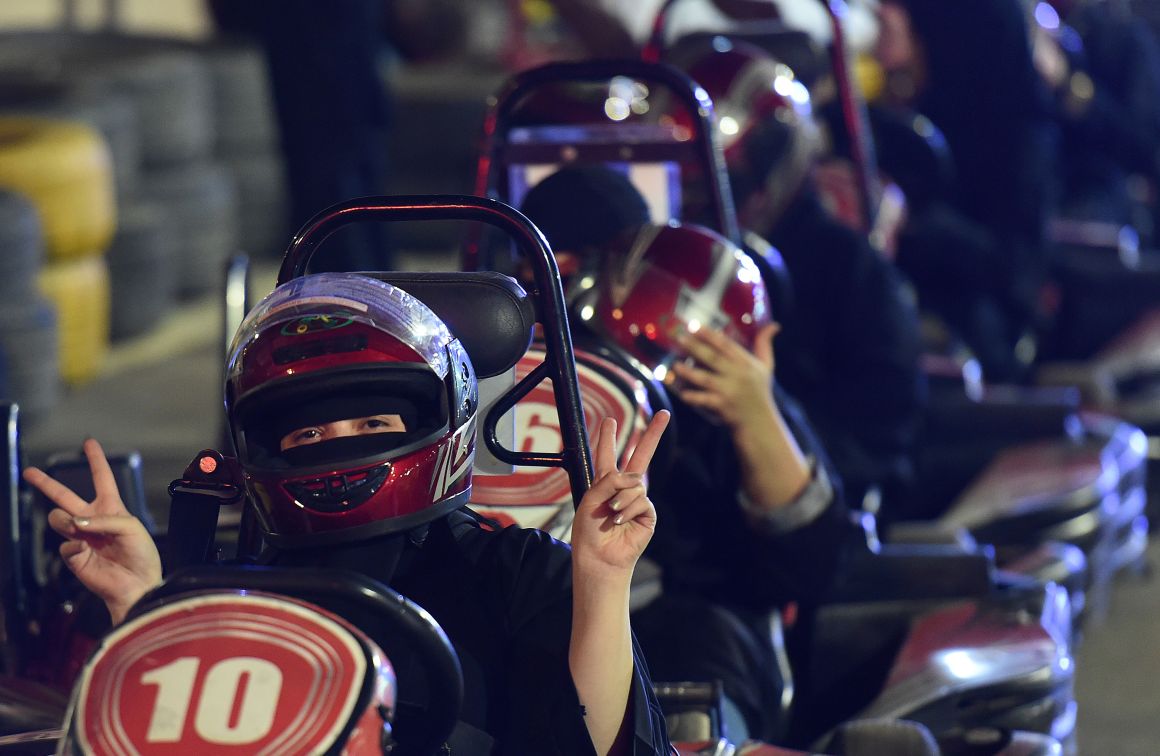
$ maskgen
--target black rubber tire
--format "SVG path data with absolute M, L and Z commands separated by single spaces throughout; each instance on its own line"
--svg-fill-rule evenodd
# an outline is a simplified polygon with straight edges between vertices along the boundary
M 0 302 L 15 302 L 27 299 L 34 290 L 35 275 L 44 258 L 44 244 L 39 219 L 35 207 L 29 199 L 18 193 L 0 190 Z
M 130 95 L 138 109 L 142 158 L 146 165 L 155 166 L 207 157 L 212 154 L 215 139 L 212 85 L 208 67 L 196 47 L 182 40 L 116 33 L 56 32 L 21 31 L 0 34 L 0 71 L 49 70 L 71 83 L 104 91 L 121 92 Z
M 214 161 L 197 161 L 155 170 L 146 170 L 142 175 L 142 195 L 163 205 L 170 216 L 170 233 L 177 243 L 178 294 L 184 297 L 201 295 L 220 286 L 226 260 L 238 249 L 237 191 L 233 178 L 225 167 Z
M 269 151 L 278 149 L 279 137 L 265 61 L 260 49 L 244 41 L 222 40 L 205 45 L 202 53 L 211 77 L 216 121 L 216 151 L 220 155 L 237 153 L 250 150 Z
M 280 154 L 272 151 L 228 153 L 219 156 L 236 180 L 238 217 L 239 245 L 244 252 L 258 259 L 278 259 L 284 251 L 294 231 L 290 224 L 288 191 L 284 164 Z
M 176 305 L 179 244 L 173 234 L 171 214 L 160 202 L 138 198 L 122 205 L 117 233 L 107 255 L 111 292 L 110 335 L 114 341 L 140 335 L 153 329 Z
M 213 154 L 214 126 L 212 85 L 207 65 L 192 51 L 173 49 L 157 49 L 126 57 L 94 60 L 91 76 L 97 85 L 107 85 L 115 91 L 129 94 L 136 102 L 139 112 L 141 128 L 141 154 L 145 166 L 161 166 L 204 158 Z
M 46 417 L 60 400 L 62 388 L 59 366 L 59 336 L 57 315 L 53 304 L 43 296 L 33 295 L 25 302 L 0 304 L 0 349 L 7 363 L 8 383 L 11 398 L 19 403 L 24 421 L 33 424 Z

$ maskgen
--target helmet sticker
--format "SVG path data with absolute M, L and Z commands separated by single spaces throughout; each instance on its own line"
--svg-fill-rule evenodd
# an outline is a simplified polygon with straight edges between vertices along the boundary
M 281 334 L 287 336 L 298 336 L 345 327 L 355 322 L 355 315 L 340 311 L 333 313 L 325 313 L 305 315 L 294 321 L 290 321 L 284 324 L 281 330 Z
M 268 317 L 290 307 L 298 307 L 310 305 L 333 305 L 353 309 L 364 313 L 369 309 L 367 304 L 350 299 L 330 296 L 311 296 L 295 298 L 269 307 L 264 314 Z
M 433 499 L 442 499 L 454 483 L 471 470 L 474 459 L 475 420 L 473 416 L 471 420 L 457 431 L 451 444 L 441 447 L 432 482 Z

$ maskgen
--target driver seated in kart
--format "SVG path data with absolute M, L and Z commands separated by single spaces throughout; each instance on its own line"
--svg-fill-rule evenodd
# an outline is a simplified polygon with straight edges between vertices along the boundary
M 663 571 L 663 595 L 632 613 L 633 624 L 656 681 L 722 681 L 730 739 L 778 740 L 786 724 L 781 717 L 781 675 L 768 630 L 768 615 L 798 601 L 803 605 L 825 590 L 835 570 L 847 515 L 826 455 L 801 409 L 775 382 L 773 339 L 778 331 L 760 274 L 744 254 L 724 238 L 700 226 L 649 225 L 645 205 L 623 175 L 596 166 L 568 167 L 544 179 L 526 197 L 521 208 L 582 277 L 569 283 L 573 328 L 584 328 L 622 349 L 667 386 L 674 412 L 675 451 L 671 464 L 650 471 L 652 497 L 661 514 L 656 534 L 645 554 Z M 706 278 L 724 284 L 714 295 Z M 586 278 L 597 281 L 589 290 L 582 289 Z
M 629 625 L 628 598 L 632 570 L 654 531 L 655 511 L 641 479 L 669 417 L 659 414 L 622 471 L 614 455 L 615 421 L 604 420 L 595 438 L 595 482 L 581 501 L 574 521 L 571 549 L 536 530 L 487 530 L 464 509 L 470 489 L 478 395 L 471 360 L 440 319 L 417 299 L 388 284 L 357 274 L 323 273 L 294 280 L 276 289 L 244 320 L 231 350 L 226 386 L 226 409 L 252 507 L 267 547 L 256 561 L 278 566 L 348 568 L 383 582 L 432 613 L 457 649 L 465 679 L 464 705 L 449 743 L 454 754 L 669 754 L 665 725 Z M 35 467 L 24 471 L 24 478 L 56 504 L 47 521 L 65 539 L 60 552 L 70 570 L 103 601 L 117 624 L 163 576 L 158 550 L 143 525 L 126 510 L 100 444 L 91 438 L 84 443 L 97 497 L 89 503 Z M 391 659 L 399 670 L 408 660 Z

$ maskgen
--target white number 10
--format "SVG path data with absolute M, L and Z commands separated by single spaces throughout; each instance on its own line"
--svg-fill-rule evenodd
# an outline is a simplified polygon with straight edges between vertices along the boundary
M 269 733 L 273 725 L 283 677 L 280 669 L 270 661 L 254 657 L 234 657 L 217 662 L 206 671 L 194 721 L 194 729 L 201 738 L 210 743 L 237 745 L 255 742 Z M 158 690 L 146 738 L 146 742 L 179 742 L 182 738 L 201 661 L 195 657 L 181 657 L 167 665 L 145 672 L 140 679 L 141 683 L 158 686 Z

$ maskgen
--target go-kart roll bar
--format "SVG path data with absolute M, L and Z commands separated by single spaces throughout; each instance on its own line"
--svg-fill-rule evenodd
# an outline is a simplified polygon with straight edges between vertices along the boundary
M 855 90 L 846 55 L 844 21 L 848 12 L 847 0 L 819 0 L 830 19 L 833 39 L 830 48 L 830 57 L 844 125 L 848 133 L 851 155 L 858 178 L 862 215 L 867 229 L 873 229 L 878 201 L 878 187 L 877 168 L 873 142 L 864 114 L 860 96 Z M 662 58 L 669 10 L 680 0 L 665 0 L 659 8 L 652 27 L 649 39 L 642 52 L 642 60 L 657 64 Z
M 407 221 L 459 220 L 483 222 L 506 232 L 532 268 L 536 285 L 537 310 L 547 350 L 544 364 L 498 400 L 485 419 L 485 439 L 491 451 L 500 459 L 511 464 L 562 467 L 568 472 L 574 503 L 578 504 L 592 482 L 593 467 L 579 390 L 572 343 L 559 271 L 554 257 L 542 233 L 520 212 L 497 200 L 461 195 L 434 195 L 426 196 L 365 197 L 339 203 L 317 214 L 297 232 L 286 251 L 277 279 L 279 285 L 306 274 L 308 264 L 321 243 L 338 229 L 355 222 L 374 221 L 400 222 Z M 551 380 L 559 416 L 563 450 L 560 454 L 516 452 L 501 447 L 496 430 L 499 418 L 545 377 Z
M 5 555 L 3 572 L 0 576 L 0 599 L 5 610 L 0 613 L 5 640 L 0 647 L 0 668 L 11 674 L 14 670 L 9 666 L 19 659 L 29 609 L 24 560 L 25 548 L 21 525 L 21 491 L 20 480 L 22 461 L 20 457 L 19 408 L 16 403 L 0 403 L 0 420 L 3 424 L 5 452 L 3 472 L 0 477 L 4 507 L 0 521 L 0 547 Z
M 833 39 L 830 51 L 832 68 L 844 122 L 849 138 L 851 158 L 855 166 L 861 198 L 863 219 L 867 230 L 873 229 L 878 203 L 878 185 L 877 168 L 873 142 L 864 114 L 864 106 L 851 78 L 845 44 L 844 20 L 848 12 L 847 0 L 820 0 L 831 20 Z
M 477 168 L 476 195 L 491 196 L 496 185 L 495 166 L 504 142 L 499 136 L 507 132 L 512 113 L 525 95 L 539 87 L 555 83 L 604 81 L 617 77 L 626 77 L 660 84 L 676 95 L 693 119 L 696 143 L 701 147 L 701 155 L 713 199 L 716 230 L 739 245 L 741 241 L 722 151 L 713 135 L 712 103 L 705 91 L 687 75 L 671 66 L 632 59 L 552 63 L 523 72 L 510 79 L 496 96 L 484 120 L 483 147 Z M 470 242 L 465 254 L 465 269 L 478 270 L 478 244 Z
M 651 63 L 659 63 L 664 49 L 664 40 L 667 30 L 668 13 L 672 6 L 679 0 L 665 0 L 658 9 L 652 25 L 649 39 L 642 51 L 642 59 Z

